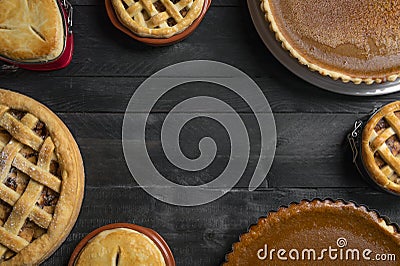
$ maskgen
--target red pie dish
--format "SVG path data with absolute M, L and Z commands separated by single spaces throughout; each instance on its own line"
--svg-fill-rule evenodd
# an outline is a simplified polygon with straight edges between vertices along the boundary
M 34 1 L 12 0 L 4 0 L 0 2 L 0 60 L 17 67 L 32 70 L 44 71 L 61 69 L 67 66 L 72 61 L 73 47 L 72 20 L 73 7 L 67 0 L 50 0 Z

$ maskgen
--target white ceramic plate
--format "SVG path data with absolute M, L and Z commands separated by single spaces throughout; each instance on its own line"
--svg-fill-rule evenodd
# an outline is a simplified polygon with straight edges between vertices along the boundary
M 260 5 L 260 0 L 247 0 L 249 10 L 254 24 L 259 35 L 272 54 L 288 69 L 296 75 L 308 82 L 318 87 L 332 92 L 349 95 L 362 96 L 374 96 L 387 94 L 400 91 L 400 80 L 393 82 L 389 82 L 381 84 L 371 84 L 373 85 L 362 84 L 356 85 L 350 82 L 348 83 L 344 83 L 339 80 L 334 80 L 328 77 L 323 76 L 316 72 L 310 71 L 307 67 L 300 64 L 297 59 L 291 57 L 289 52 L 283 49 L 280 43 L 276 40 L 273 32 L 269 28 L 269 24 L 265 21 L 264 14 L 261 10 Z

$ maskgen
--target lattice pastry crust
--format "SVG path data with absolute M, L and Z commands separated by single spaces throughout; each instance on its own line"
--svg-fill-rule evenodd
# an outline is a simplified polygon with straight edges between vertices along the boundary
M 78 147 L 68 129 L 59 118 L 43 105 L 25 96 L 12 92 L 0 89 L 0 233 L 0 265 L 34 265 L 38 264 L 51 255 L 67 236 L 71 230 L 77 218 L 83 197 L 84 183 L 84 172 L 82 160 Z
M 168 38 L 183 31 L 193 23 L 193 21 L 197 19 L 200 14 L 204 4 L 204 0 L 112 0 L 113 7 L 120 22 L 134 33 L 143 37 L 164 38 Z
M 400 101 L 396 101 L 385 106 L 381 109 L 369 120 L 364 128 L 362 138 L 362 157 L 364 165 L 371 176 L 381 186 L 394 192 L 400 193 L 400 110 Z

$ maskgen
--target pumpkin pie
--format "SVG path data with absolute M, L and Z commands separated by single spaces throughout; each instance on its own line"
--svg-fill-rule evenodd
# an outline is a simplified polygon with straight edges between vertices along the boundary
M 310 201 L 303 201 L 298 204 L 292 204 L 286 208 L 281 208 L 276 212 L 270 213 L 267 217 L 259 219 L 258 223 L 250 228 L 248 233 L 241 236 L 240 241 L 233 245 L 233 251 L 227 255 L 225 265 L 306 265 L 369 265 L 374 259 L 385 258 L 384 265 L 399 265 L 396 261 L 400 255 L 400 235 L 395 227 L 380 217 L 377 213 L 351 203 L 327 200 L 314 200 Z
M 361 1 L 313 0 L 261 0 L 261 7 L 271 28 L 275 33 L 277 39 L 300 63 L 321 74 L 335 79 L 340 79 L 345 82 L 351 81 L 357 84 L 363 82 L 370 84 L 396 80 L 400 73 L 400 0 L 384 0 L 380 1 L 372 0 Z

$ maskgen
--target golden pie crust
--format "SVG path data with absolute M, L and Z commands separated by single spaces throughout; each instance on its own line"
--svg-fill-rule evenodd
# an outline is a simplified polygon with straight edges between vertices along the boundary
M 224 265 L 255 265 L 291 265 L 292 262 L 296 265 L 360 265 L 368 261 L 338 261 L 331 261 L 326 255 L 317 261 L 304 260 L 300 261 L 291 260 L 281 261 L 275 256 L 271 261 L 269 257 L 264 260 L 259 259 L 257 253 L 267 245 L 269 251 L 273 249 L 285 249 L 287 258 L 290 250 L 295 249 L 301 252 L 305 249 L 314 249 L 319 256 L 324 248 L 332 247 L 338 249 L 340 243 L 342 249 L 357 249 L 361 252 L 366 249 L 370 249 L 376 254 L 395 254 L 398 259 L 400 255 L 400 235 L 395 227 L 389 224 L 376 213 L 365 208 L 357 206 L 353 203 L 338 201 L 316 199 L 312 201 L 303 201 L 298 204 L 293 203 L 287 207 L 282 207 L 276 212 L 269 213 L 267 217 L 259 219 L 257 224 L 251 227 L 248 232 L 240 237 L 240 241 L 234 244 L 232 252 L 226 256 L 226 261 Z M 397 265 L 395 261 L 386 261 L 384 265 Z
M 345 82 L 351 81 L 356 84 L 363 82 L 370 84 L 396 80 L 400 74 L 400 11 L 400 0 L 386 0 L 382 1 L 370 0 L 362 2 L 358 1 L 316 0 L 262 0 L 261 7 L 266 14 L 265 16 L 276 36 L 277 40 L 282 42 L 282 46 L 290 52 L 292 56 L 298 59 L 300 63 L 321 74 L 335 79 L 340 79 Z
M 0 0 L 0 55 L 9 59 L 20 62 L 40 62 L 53 60 L 60 56 L 64 47 L 64 27 L 60 9 L 56 0 Z
M 137 35 L 142 37 L 163 38 L 168 38 L 181 32 L 187 28 L 199 17 L 204 5 L 204 0 L 112 0 L 112 4 L 118 18 L 123 25 Z
M 143 234 L 134 230 L 125 228 L 119 228 L 103 231 L 88 242 L 79 255 L 74 265 L 79 266 L 102 265 L 141 265 L 162 266 L 166 266 L 162 253 L 156 245 L 150 238 Z
M 68 129 L 60 119 L 45 106 L 26 96 L 6 90 L 0 90 L 0 245 L 0 265 L 37 265 L 51 255 L 66 238 L 74 225 L 80 210 L 84 189 L 84 171 L 82 159 L 77 145 Z
M 371 178 L 381 187 L 396 193 L 400 193 L 400 108 L 400 100 L 389 104 L 380 109 L 377 113 L 372 116 L 363 129 L 362 140 L 362 160 L 365 167 Z

